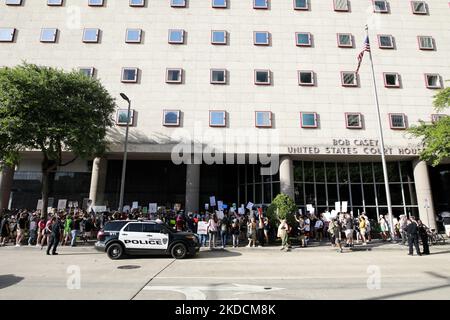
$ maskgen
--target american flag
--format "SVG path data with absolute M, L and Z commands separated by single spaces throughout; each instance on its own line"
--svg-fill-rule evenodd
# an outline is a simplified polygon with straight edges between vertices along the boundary
M 370 45 L 369 38 L 367 35 L 364 43 L 364 47 L 363 50 L 359 53 L 358 58 L 358 64 L 357 68 L 356 73 L 358 73 L 363 59 L 364 53 L 367 52 L 365 51 L 370 52 Z

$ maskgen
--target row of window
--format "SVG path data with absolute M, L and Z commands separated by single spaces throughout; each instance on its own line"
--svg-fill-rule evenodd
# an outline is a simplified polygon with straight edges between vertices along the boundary
M 314 71 L 308 70 L 297 70 L 298 78 L 298 84 L 301 86 L 315 86 L 317 83 L 317 77 Z M 167 68 L 165 79 L 166 83 L 183 84 L 185 76 L 183 68 Z M 210 84 L 228 84 L 229 74 L 228 70 L 224 69 L 210 69 Z M 272 72 L 269 70 L 258 69 L 254 71 L 254 85 L 272 85 Z M 341 85 L 345 87 L 359 87 L 359 78 L 357 73 L 353 71 L 341 71 Z M 121 81 L 125 83 L 137 83 L 139 80 L 140 70 L 137 68 L 122 68 L 122 74 Z M 398 73 L 386 72 L 383 75 L 385 87 L 390 88 L 402 88 L 401 78 Z M 439 89 L 443 87 L 443 82 L 442 77 L 438 74 L 424 74 L 425 84 L 428 89 Z M 80 70 L 88 76 L 94 77 L 95 72 L 95 68 L 81 68 Z
M 412 12 L 415 14 L 428 14 L 429 12 L 427 3 L 424 1 L 410 1 Z M 373 11 L 377 13 L 389 13 L 390 9 L 389 2 L 385 0 L 372 0 Z M 333 0 L 334 11 L 341 12 L 350 12 L 350 4 L 348 0 Z M 310 10 L 310 0 L 293 0 L 293 6 L 294 10 Z M 253 0 L 253 9 L 270 9 L 270 0 Z M 212 8 L 218 8 L 225 9 L 229 7 L 229 0 L 211 0 Z M 188 0 L 170 0 L 170 6 L 177 8 L 186 8 L 188 5 Z M 129 6 L 134 7 L 145 7 L 147 1 L 143 0 L 129 0 Z M 105 6 L 105 1 L 103 0 L 88 0 L 88 6 Z M 63 0 L 47 0 L 47 5 L 52 6 L 62 6 L 64 2 Z M 23 0 L 6 0 L 6 4 L 18 6 L 22 5 Z
M 186 31 L 182 29 L 169 29 L 168 34 L 168 43 L 173 44 L 186 44 Z M 82 41 L 85 43 L 99 43 L 101 36 L 101 30 L 97 28 L 86 28 L 83 30 Z M 58 28 L 42 28 L 39 41 L 47 43 L 56 43 L 58 38 L 59 32 Z M 253 31 L 253 44 L 260 46 L 271 46 L 271 34 L 267 31 Z M 297 46 L 304 47 L 313 47 L 313 35 L 308 32 L 295 32 L 295 42 Z M 229 33 L 224 30 L 211 30 L 211 44 L 220 45 L 228 45 Z M 349 33 L 337 33 L 337 46 L 343 48 L 355 48 L 355 43 L 354 36 Z M 143 35 L 143 29 L 126 29 L 125 38 L 125 43 L 142 43 Z M 394 37 L 391 35 L 381 34 L 377 35 L 379 48 L 384 49 L 396 49 Z M 436 47 L 434 38 L 430 36 L 418 36 L 418 45 L 420 50 L 435 50 Z M 17 29 L 13 28 L 0 28 L 0 42 L 14 42 Z
M 209 125 L 212 127 L 227 127 L 227 112 L 223 110 L 209 110 Z M 300 128 L 319 128 L 319 115 L 315 112 L 300 112 Z M 272 128 L 273 113 L 270 111 L 255 111 L 255 127 L 260 128 Z M 360 113 L 345 113 L 345 124 L 347 129 L 364 129 L 364 116 Z M 163 125 L 176 127 L 180 125 L 181 110 L 163 110 Z M 402 113 L 390 113 L 389 116 L 390 129 L 406 129 L 408 126 L 406 115 Z M 128 118 L 128 109 L 119 109 L 117 112 L 116 125 L 127 125 L 127 119 L 129 125 L 134 125 L 135 111 L 133 110 L 130 111 L 130 118 Z M 446 116 L 442 114 L 435 114 L 431 116 L 433 123 Z

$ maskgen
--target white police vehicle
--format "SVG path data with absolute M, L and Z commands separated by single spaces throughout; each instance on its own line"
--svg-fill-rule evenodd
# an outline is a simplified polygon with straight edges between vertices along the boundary
M 194 256 L 200 250 L 200 245 L 196 235 L 189 232 L 177 232 L 164 224 L 149 220 L 136 220 L 124 221 L 119 220 L 107 222 L 104 227 L 98 234 L 95 247 L 98 251 L 106 252 L 109 258 L 114 259 L 119 259 L 126 255 L 170 255 L 177 259 L 182 259 L 188 256 Z

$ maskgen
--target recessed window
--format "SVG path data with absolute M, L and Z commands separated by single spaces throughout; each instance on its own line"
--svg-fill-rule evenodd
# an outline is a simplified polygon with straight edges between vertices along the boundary
M 394 49 L 394 41 L 392 36 L 390 35 L 378 35 L 379 48 L 384 49 Z
M 315 85 L 314 72 L 312 71 L 298 71 L 298 75 L 299 83 L 300 86 L 313 86 Z
M 295 33 L 296 39 L 296 45 L 299 46 L 306 46 L 308 47 L 312 45 L 312 36 L 310 33 L 304 32 L 297 32 Z
M 269 32 L 263 31 L 255 31 L 254 34 L 254 44 L 257 45 L 269 45 L 270 43 L 270 36 Z
M 270 71 L 268 70 L 255 70 L 254 73 L 254 77 L 255 77 L 254 81 L 256 85 L 270 85 L 271 83 L 271 78 Z
M 6 0 L 6 5 L 17 6 L 23 5 L 22 4 L 22 0 Z
M 48 6 L 62 6 L 63 4 L 63 0 L 48 0 L 47 3 Z
M 174 44 L 184 44 L 184 42 L 185 34 L 184 36 L 185 31 L 180 29 L 173 29 L 169 30 L 169 43 Z
M 268 0 L 253 0 L 253 7 L 256 9 L 268 9 L 269 5 Z
M 211 43 L 214 44 L 224 45 L 227 44 L 227 32 L 222 30 L 215 30 L 211 31 Z
M 354 87 L 358 86 L 358 78 L 356 72 L 341 72 L 341 80 L 342 86 L 347 87 Z
M 342 33 L 338 33 L 337 36 L 338 46 L 341 47 L 352 48 L 353 46 L 353 38 L 352 34 Z
M 166 73 L 166 82 L 169 83 L 182 83 L 183 70 L 179 68 L 167 68 Z
M 438 74 L 425 74 L 426 87 L 432 89 L 440 89 L 443 87 L 440 75 Z
M 95 68 L 93 67 L 81 67 L 80 69 L 79 67 L 79 72 L 85 75 L 86 76 L 91 78 L 94 77 L 95 72 Z
M 407 125 L 406 122 L 406 118 L 405 114 L 389 114 L 390 124 L 391 129 L 406 129 Z
M 86 43 L 98 43 L 100 38 L 100 29 L 96 28 L 85 28 L 83 32 L 83 42 Z
M 415 14 L 428 14 L 428 9 L 427 5 L 425 1 L 411 1 L 412 11 Z
M 163 110 L 163 125 L 166 126 L 179 126 L 180 124 L 180 110 Z
M 225 127 L 226 125 L 226 112 L 221 110 L 211 110 L 209 113 L 209 125 L 212 127 Z
M 422 50 L 433 50 L 435 49 L 435 45 L 434 40 L 431 36 L 418 36 L 419 48 Z
M 170 3 L 172 7 L 186 7 L 187 5 L 186 0 L 170 0 Z
M 140 29 L 127 29 L 126 32 L 126 43 L 141 43 L 142 34 L 142 30 Z
M 400 77 L 398 73 L 383 73 L 384 79 L 385 87 L 394 88 L 399 88 L 400 86 Z
M 317 113 L 313 112 L 302 112 L 300 113 L 301 123 L 301 127 L 304 128 L 317 128 L 318 126 L 318 120 Z
M 349 10 L 349 5 L 348 0 L 333 0 L 334 2 L 334 9 L 335 11 L 344 12 L 348 12 Z
M 227 71 L 224 69 L 211 69 L 210 83 L 213 84 L 226 84 L 227 82 Z
M 104 0 L 88 0 L 88 5 L 91 6 L 103 6 L 104 4 Z
M 144 7 L 145 5 L 145 0 L 130 0 L 129 4 L 131 8 L 132 7 Z
M 0 42 L 13 42 L 15 37 L 16 29 L 14 28 L 0 28 Z
M 432 114 L 431 116 L 431 120 L 433 124 L 446 117 L 448 117 L 448 115 L 442 114 Z
M 41 31 L 40 40 L 41 42 L 50 43 L 55 43 L 57 38 L 58 30 L 59 29 L 53 28 L 43 28 Z
M 388 13 L 389 11 L 388 3 L 387 1 L 379 0 L 374 0 L 373 2 L 374 12 L 381 13 Z
M 138 79 L 138 68 L 123 68 L 122 71 L 122 76 L 121 81 L 125 83 L 137 83 Z
M 127 124 L 131 126 L 132 126 L 134 122 L 134 110 L 132 109 L 130 109 L 130 113 L 128 116 L 128 109 L 120 109 L 117 111 L 116 124 L 120 126 L 126 126 Z
M 297 10 L 307 10 L 309 9 L 309 5 L 308 0 L 294 0 L 294 9 Z
M 346 113 L 345 115 L 346 123 L 346 127 L 350 129 L 362 129 L 363 125 L 362 124 L 362 114 L 360 113 Z
M 255 126 L 257 127 L 268 128 L 272 127 L 272 112 L 270 111 L 256 111 L 255 114 Z
M 228 5 L 227 0 L 212 0 L 212 7 L 215 8 L 227 8 Z

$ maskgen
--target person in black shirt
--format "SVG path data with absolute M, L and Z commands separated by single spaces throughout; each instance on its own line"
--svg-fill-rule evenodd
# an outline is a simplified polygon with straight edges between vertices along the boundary
M 60 240 L 61 230 L 61 224 L 58 218 L 57 217 L 53 217 L 52 219 L 51 232 L 46 254 L 50 256 L 50 251 L 52 248 L 52 255 L 57 255 L 56 250 Z
M 431 254 L 430 253 L 429 248 L 427 226 L 424 225 L 421 220 L 419 220 L 417 221 L 418 227 L 418 232 L 423 245 L 423 250 L 422 254 L 427 255 Z
M 410 221 L 409 219 L 407 225 L 406 230 L 408 237 L 409 252 L 408 254 L 412 256 L 413 254 L 413 244 L 415 248 L 417 255 L 421 256 L 419 245 L 419 239 L 418 226 L 413 216 Z

